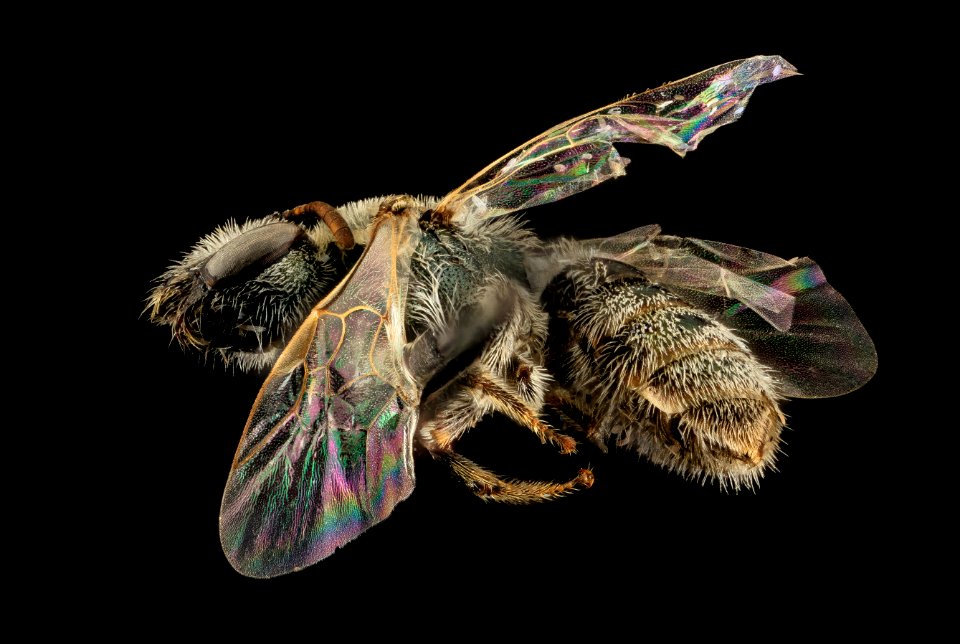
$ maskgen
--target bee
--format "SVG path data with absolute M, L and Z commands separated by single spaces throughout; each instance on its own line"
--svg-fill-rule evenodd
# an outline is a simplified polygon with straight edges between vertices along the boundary
M 235 570 L 252 577 L 271 577 L 301 569 L 323 559 L 385 517 L 414 490 L 414 448 L 424 449 L 484 500 L 521 504 L 553 499 L 593 484 L 592 470 L 583 467 L 563 482 L 504 478 L 457 452 L 457 441 L 487 415 L 498 412 L 566 455 L 578 449 L 570 428 L 602 448 L 615 441 L 682 475 L 735 490 L 752 486 L 775 462 L 785 418 L 779 406 L 784 398 L 843 395 L 867 382 L 877 368 L 874 344 L 850 307 L 809 258 L 787 260 L 727 244 L 664 235 L 653 225 L 603 239 L 539 239 L 511 214 L 576 194 L 624 173 L 629 160 L 619 155 L 614 143 L 656 143 L 684 155 L 715 129 L 738 119 L 757 86 L 796 74 L 795 68 L 777 55 L 734 61 L 636 95 L 558 125 L 495 161 L 444 198 L 392 195 L 333 206 L 317 201 L 240 225 L 228 223 L 204 239 L 159 279 L 148 300 L 152 321 L 170 326 L 177 341 L 247 370 L 271 368 L 247 420 L 227 481 L 219 519 L 222 548 Z

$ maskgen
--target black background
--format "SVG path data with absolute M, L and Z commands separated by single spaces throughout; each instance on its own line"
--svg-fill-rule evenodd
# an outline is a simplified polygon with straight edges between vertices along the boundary
M 117 75 L 106 117 L 118 124 L 116 184 L 129 241 L 124 253 L 121 325 L 135 335 L 115 350 L 127 366 L 117 372 L 126 421 L 111 434 L 129 500 L 111 507 L 116 547 L 129 584 L 179 589 L 164 598 L 186 608 L 208 593 L 254 611 L 305 597 L 334 602 L 343 620 L 365 620 L 364 603 L 489 609 L 521 605 L 533 615 L 562 617 L 566 605 L 633 611 L 663 603 L 711 602 L 725 595 L 762 598 L 806 586 L 831 599 L 875 587 L 890 571 L 888 532 L 899 506 L 896 456 L 881 456 L 902 421 L 890 413 L 892 389 L 884 390 L 888 305 L 876 264 L 890 232 L 873 222 L 884 177 L 866 127 L 848 106 L 852 72 L 866 72 L 864 49 L 852 27 L 799 17 L 739 28 L 677 18 L 659 39 L 653 25 L 597 10 L 598 15 L 473 22 L 442 16 L 446 28 L 415 30 L 408 22 L 383 19 L 368 28 L 331 22 L 283 32 L 217 23 L 177 25 L 162 37 L 128 37 L 137 73 Z M 139 317 L 150 281 L 201 236 L 229 218 L 246 219 L 317 199 L 335 204 L 388 193 L 444 194 L 490 161 L 558 122 L 620 98 L 735 58 L 780 53 L 805 75 L 760 87 L 740 121 L 717 131 L 684 159 L 655 146 L 620 146 L 632 161 L 626 177 L 526 215 L 531 226 L 544 235 L 604 236 L 656 222 L 668 233 L 723 241 L 787 257 L 810 255 L 855 309 L 877 344 L 881 371 L 864 389 L 838 399 L 788 402 L 784 455 L 756 492 L 733 494 L 683 480 L 625 453 L 603 454 L 587 445 L 575 456 L 562 457 L 501 417 L 471 432 L 462 449 L 506 475 L 565 478 L 590 463 L 598 480 L 592 489 L 541 506 L 509 507 L 479 502 L 428 456 L 417 460 L 417 489 L 391 516 L 325 561 L 299 573 L 270 581 L 249 580 L 232 571 L 220 549 L 216 524 L 223 484 L 261 376 L 232 373 L 171 347 L 168 332 Z

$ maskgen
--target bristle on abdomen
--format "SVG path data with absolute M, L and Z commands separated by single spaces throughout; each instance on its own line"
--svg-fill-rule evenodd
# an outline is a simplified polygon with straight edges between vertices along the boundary
M 573 403 L 594 422 L 591 432 L 596 441 L 614 437 L 619 445 L 630 446 L 657 464 L 699 480 L 715 480 L 723 487 L 751 487 L 774 462 L 785 419 L 779 408 L 775 383 L 742 340 L 712 317 L 645 279 L 637 270 L 609 260 L 591 259 L 569 268 L 543 295 L 554 319 L 562 320 L 550 331 L 555 372 L 562 374 L 566 391 L 575 392 Z

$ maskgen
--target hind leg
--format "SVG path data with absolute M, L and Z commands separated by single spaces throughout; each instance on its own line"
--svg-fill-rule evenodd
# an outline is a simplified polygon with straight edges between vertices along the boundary
M 435 458 L 448 464 L 453 472 L 478 496 L 486 500 L 519 504 L 547 500 L 567 493 L 577 488 L 590 487 L 593 481 L 592 471 L 582 468 L 574 479 L 564 482 L 505 479 L 482 467 L 455 451 L 454 446 L 456 440 L 472 428 L 487 414 L 498 411 L 534 433 L 545 443 L 549 441 L 558 447 L 562 453 L 573 453 L 576 443 L 572 438 L 554 430 L 511 389 L 491 374 L 473 370 L 466 373 L 424 403 L 420 432 L 421 442 Z

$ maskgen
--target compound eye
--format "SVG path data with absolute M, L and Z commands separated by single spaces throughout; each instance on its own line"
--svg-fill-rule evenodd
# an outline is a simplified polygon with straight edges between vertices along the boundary
M 200 276 L 208 287 L 213 287 L 242 274 L 255 274 L 274 263 L 286 255 L 295 242 L 305 235 L 304 229 L 294 223 L 283 222 L 269 224 L 243 233 L 230 241 L 210 257 L 200 269 Z

